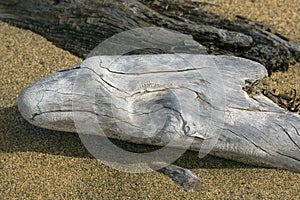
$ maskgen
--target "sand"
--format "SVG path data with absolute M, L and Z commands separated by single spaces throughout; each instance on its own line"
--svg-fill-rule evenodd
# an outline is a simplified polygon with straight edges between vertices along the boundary
M 200 192 L 187 193 L 168 178 L 156 172 L 144 174 L 133 174 L 121 172 L 108 167 L 94 159 L 87 151 L 76 134 L 51 131 L 35 127 L 23 120 L 16 107 L 16 102 L 18 94 L 31 83 L 55 71 L 77 63 L 80 59 L 56 47 L 44 38 L 29 31 L 16 28 L 4 23 L 0 23 L 0 120 L 0 199 L 118 199 L 300 199 L 300 174 L 278 169 L 270 169 L 251 166 L 209 156 L 203 159 L 197 158 L 197 153 L 187 152 L 176 164 L 190 169 L 201 178 Z M 212 0 L 213 6 L 206 6 L 206 9 L 231 19 L 236 15 L 240 15 L 252 20 L 265 22 L 271 25 L 283 35 L 300 44 L 300 37 L 299 18 L 300 8 L 298 0 L 278 1 L 230 1 Z M 280 88 L 281 81 L 285 81 L 285 90 L 297 86 L 299 78 L 299 67 L 295 66 L 287 73 L 276 73 L 270 85 Z M 132 148 L 138 148 L 138 146 L 126 144 Z

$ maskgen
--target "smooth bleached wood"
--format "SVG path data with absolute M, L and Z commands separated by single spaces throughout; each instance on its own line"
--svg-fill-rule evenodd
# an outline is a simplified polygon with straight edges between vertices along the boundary
M 175 182 L 182 187 L 185 191 L 190 192 L 199 191 L 201 182 L 199 178 L 191 171 L 189 170 L 172 164 L 168 165 L 165 163 L 152 163 L 151 165 L 154 169 L 159 168 L 157 171 L 163 174 L 168 176 Z
M 86 127 L 81 130 L 87 130 L 86 134 L 99 135 L 99 125 L 109 137 L 137 143 L 163 146 L 171 142 L 173 146 L 182 148 L 192 139 L 194 140 L 189 149 L 199 151 L 203 154 L 210 150 L 210 144 L 214 144 L 213 140 L 217 137 L 217 142 L 211 150 L 210 154 L 229 159 L 261 166 L 276 167 L 300 172 L 300 116 L 280 108 L 268 98 L 262 95 L 258 95 L 251 97 L 242 89 L 249 83 L 267 76 L 267 71 L 264 66 L 255 62 L 237 57 L 225 56 L 179 54 L 161 54 L 159 55 L 106 56 L 91 57 L 73 67 L 62 70 L 40 80 L 30 86 L 21 93 L 18 100 L 18 107 L 23 117 L 32 124 L 49 129 L 72 132 L 77 132 L 74 120 L 83 125 L 90 125 L 91 121 L 97 119 L 98 125 Z M 186 140 L 181 144 L 180 139 Z

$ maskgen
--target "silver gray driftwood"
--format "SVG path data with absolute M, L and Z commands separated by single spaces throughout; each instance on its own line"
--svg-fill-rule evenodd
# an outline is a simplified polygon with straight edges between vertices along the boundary
M 101 125 L 101 129 L 110 137 L 141 144 L 147 144 L 164 146 L 174 140 L 185 137 L 195 139 L 189 148 L 204 154 L 208 152 L 213 155 L 228 159 L 261 166 L 281 168 L 300 173 L 300 116 L 281 108 L 265 96 L 258 94 L 250 97 L 242 88 L 248 84 L 267 76 L 267 72 L 264 66 L 255 62 L 237 57 L 204 55 L 180 54 L 161 54 L 156 55 L 106 56 L 91 57 L 73 67 L 62 70 L 40 80 L 25 89 L 20 95 L 18 101 L 18 107 L 23 117 L 32 124 L 37 126 L 60 131 L 76 132 L 76 124 L 84 125 L 91 120 L 96 117 Z M 99 131 L 99 126 L 89 126 L 85 134 L 97 135 Z M 175 142 L 173 146 L 180 148 L 181 142 Z M 75 112 L 77 120 L 74 119 Z

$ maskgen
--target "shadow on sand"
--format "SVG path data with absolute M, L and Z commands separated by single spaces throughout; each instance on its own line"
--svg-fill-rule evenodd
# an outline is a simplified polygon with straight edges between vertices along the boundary
M 0 108 L 0 118 L 2 122 L 0 128 L 0 153 L 23 152 L 37 152 L 55 155 L 60 155 L 72 157 L 76 157 L 93 158 L 93 156 L 86 150 L 77 133 L 71 133 L 55 131 L 39 128 L 32 125 L 23 119 L 16 106 L 5 108 Z M 175 164 L 185 168 L 193 169 L 202 168 L 210 169 L 227 168 L 254 168 L 256 167 L 211 156 L 207 156 L 202 159 L 198 158 L 198 152 L 187 151 L 173 164 Z M 139 145 L 117 140 L 111 140 L 113 143 L 126 150 L 134 152 L 147 152 L 156 150 L 159 147 L 155 147 L 147 145 Z

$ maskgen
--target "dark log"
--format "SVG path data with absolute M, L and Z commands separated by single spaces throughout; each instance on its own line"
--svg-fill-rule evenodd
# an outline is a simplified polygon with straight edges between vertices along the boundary
M 290 64 L 296 61 L 300 61 L 300 47 L 289 42 L 284 38 L 279 37 L 265 30 L 263 25 L 256 23 L 246 21 L 242 19 L 234 22 L 222 19 L 214 14 L 208 13 L 201 10 L 201 2 L 194 2 L 179 0 L 113 0 L 109 1 L 91 0 L 9 0 L 11 1 L 0 0 L 0 20 L 7 22 L 19 27 L 31 30 L 45 37 L 59 47 L 67 50 L 80 57 L 85 57 L 97 44 L 113 35 L 122 31 L 138 27 L 157 26 L 179 31 L 183 33 L 192 35 L 195 40 L 208 47 L 209 53 L 216 54 L 229 54 L 247 58 L 257 61 L 265 65 L 269 73 L 278 70 L 286 70 Z

